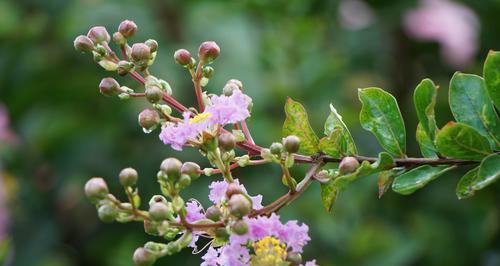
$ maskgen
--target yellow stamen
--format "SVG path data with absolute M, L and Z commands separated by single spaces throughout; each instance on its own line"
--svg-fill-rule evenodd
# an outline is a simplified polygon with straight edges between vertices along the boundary
M 276 265 L 279 263 L 284 261 L 287 255 L 286 249 L 286 245 L 279 242 L 279 240 L 273 237 L 268 236 L 254 243 L 254 247 L 255 255 L 252 256 L 251 265 Z
M 199 114 L 190 119 L 189 120 L 189 124 L 199 123 L 204 121 L 213 115 L 210 113 L 202 113 L 200 114 Z

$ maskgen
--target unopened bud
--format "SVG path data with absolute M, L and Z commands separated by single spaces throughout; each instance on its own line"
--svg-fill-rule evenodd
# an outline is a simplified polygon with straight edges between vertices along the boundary
M 344 157 L 341 161 L 339 165 L 339 173 L 341 174 L 345 174 L 353 172 L 359 167 L 359 163 L 358 160 L 354 157 Z
M 236 144 L 236 140 L 233 134 L 227 132 L 223 132 L 225 133 L 220 134 L 218 138 L 219 143 L 219 147 L 224 151 L 229 151 L 233 150 Z
M 248 198 L 241 194 L 236 194 L 238 195 L 232 195 L 232 196 L 228 202 L 229 210 L 231 214 L 239 218 L 241 218 L 246 215 L 249 214 L 252 209 L 252 203 Z
M 207 209 L 205 213 L 205 217 L 211 220 L 216 222 L 220 220 L 222 213 L 219 207 L 218 207 L 214 205 L 207 208 Z
M 191 55 L 188 50 L 184 49 L 177 49 L 174 54 L 174 58 L 177 64 L 184 66 L 189 65 L 191 62 Z
M 162 100 L 163 96 L 163 92 L 159 87 L 155 86 L 150 86 L 146 88 L 145 92 L 147 100 L 151 103 L 157 103 Z
M 230 182 L 226 190 L 226 198 L 229 199 L 234 195 L 238 194 L 242 194 L 243 192 L 240 186 L 237 184 L 233 182 L 231 184 Z
M 150 47 L 143 43 L 135 43 L 134 45 L 133 43 L 132 49 L 131 56 L 133 60 L 137 62 L 150 60 L 151 52 Z
M 166 220 L 169 216 L 169 214 L 171 211 L 168 206 L 164 203 L 160 202 L 156 202 L 152 204 L 151 205 L 149 209 L 149 213 L 152 219 L 156 221 L 161 221 Z
M 138 121 L 140 126 L 147 131 L 151 131 L 154 130 L 159 123 L 160 121 L 160 117 L 157 111 L 153 109 L 145 109 L 140 113 L 138 117 Z
M 118 216 L 118 212 L 117 208 L 113 205 L 109 204 L 105 204 L 105 205 L 100 206 L 98 210 L 98 216 L 101 221 L 107 223 L 113 222 Z
M 107 185 L 103 178 L 99 177 L 94 177 L 87 181 L 84 188 L 85 194 L 92 203 L 96 203 L 100 200 L 104 199 L 107 195 L 109 192 Z
M 137 26 L 135 22 L 130 20 L 123 20 L 119 25 L 118 30 L 125 38 L 129 38 L 133 36 L 136 32 L 137 30 Z
M 238 89 L 237 85 L 236 85 L 233 83 L 227 83 L 223 88 L 223 94 L 226 96 L 230 96 L 232 95 L 234 91 Z
M 153 265 L 156 260 L 156 256 L 153 253 L 142 247 L 136 249 L 133 255 L 133 260 L 135 265 L 138 266 L 149 266 Z
M 188 175 L 182 174 L 179 179 L 178 182 L 180 189 L 182 189 L 188 187 L 191 183 L 191 177 Z
M 114 79 L 110 77 L 107 77 L 102 79 L 99 85 L 100 93 L 106 96 L 115 96 L 121 93 L 121 91 L 119 83 Z
M 290 135 L 283 139 L 283 144 L 286 151 L 290 153 L 297 153 L 300 147 L 300 138 L 294 135 Z
M 88 39 L 89 38 L 96 44 L 104 42 L 109 42 L 111 38 L 105 27 L 101 26 L 94 26 L 96 27 L 92 27 L 87 34 Z
M 119 179 L 121 184 L 126 187 L 135 185 L 137 181 L 138 177 L 138 174 L 136 170 L 132 168 L 128 167 L 130 168 L 124 168 L 119 174 Z
M 156 52 L 158 48 L 158 44 L 156 40 L 150 39 L 148 39 L 145 43 L 150 49 L 151 53 L 152 53 Z
M 281 143 L 275 142 L 271 144 L 270 148 L 270 152 L 275 155 L 276 155 L 280 156 L 283 151 L 283 145 Z
M 82 52 L 89 52 L 93 50 L 94 48 L 94 44 L 91 39 L 86 36 L 82 35 L 79 36 L 74 39 L 74 46 L 77 51 Z
M 160 195 L 155 195 L 150 199 L 149 204 L 149 206 L 153 205 L 155 203 L 159 203 L 157 202 L 161 203 L 168 204 L 168 202 L 166 198 L 164 196 Z
M 237 86 L 238 88 L 238 89 L 242 90 L 243 89 L 243 85 L 241 81 L 237 79 L 231 79 L 225 83 L 228 84 L 233 84 Z
M 171 157 L 164 160 L 161 164 L 160 169 L 167 174 L 169 178 L 171 178 L 176 179 L 180 177 L 181 173 L 182 162 L 180 161 L 176 158 Z
M 290 266 L 297 266 L 301 265 L 302 261 L 302 257 L 300 253 L 296 252 L 288 252 L 286 258 L 286 262 L 287 260 L 290 264 Z
M 181 169 L 181 173 L 184 174 L 188 175 L 192 178 L 190 179 L 197 179 L 200 175 L 200 166 L 197 164 L 193 162 L 186 162 L 182 165 Z
M 124 76 L 128 74 L 134 67 L 134 64 L 131 62 L 123 60 L 122 60 L 118 62 L 118 66 L 117 71 L 119 75 Z
M 238 235 L 243 235 L 247 233 L 249 228 L 248 229 L 248 224 L 243 220 L 238 220 L 233 224 L 231 228 L 233 232 L 237 234 Z
M 220 53 L 220 49 L 218 45 L 213 41 L 206 41 L 201 44 L 199 48 L 198 55 L 200 59 L 206 63 L 209 63 L 216 59 Z
M 213 76 L 214 72 L 214 68 L 210 66 L 205 66 L 203 69 L 203 77 L 209 79 Z

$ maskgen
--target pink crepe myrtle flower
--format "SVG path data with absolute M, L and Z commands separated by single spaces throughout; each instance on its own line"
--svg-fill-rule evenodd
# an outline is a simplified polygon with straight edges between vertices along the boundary
M 210 187 L 209 197 L 210 201 L 211 201 L 215 204 L 219 204 L 222 200 L 226 198 L 226 191 L 228 187 L 229 184 L 224 180 L 225 181 L 215 181 L 210 184 L 209 189 Z M 257 210 L 262 208 L 262 199 L 263 199 L 262 195 L 258 195 L 256 196 L 249 196 L 252 200 L 253 209 Z M 244 185 L 240 184 L 238 179 L 234 179 L 234 183 L 238 185 L 243 192 L 247 194 L 247 191 Z
M 190 141 L 195 141 L 203 131 L 208 131 L 214 129 L 218 126 L 224 126 L 228 124 L 236 123 L 244 120 L 250 116 L 249 107 L 251 103 L 251 98 L 244 94 L 239 90 L 235 90 L 231 96 L 220 95 L 220 96 L 215 95 L 210 98 L 210 104 L 203 113 L 199 114 L 190 119 L 191 113 L 187 112 L 183 113 L 184 121 L 177 123 L 169 123 L 164 126 L 159 136 L 163 143 L 170 146 L 176 150 L 181 151 L 186 144 Z
M 478 49 L 478 36 L 480 24 L 477 15 L 469 8 L 461 4 L 447 0 L 422 0 L 419 7 L 408 12 L 404 17 L 404 27 L 410 36 L 421 41 L 434 41 L 440 44 L 442 57 L 447 63 L 455 67 L 463 67 L 469 64 L 473 59 Z

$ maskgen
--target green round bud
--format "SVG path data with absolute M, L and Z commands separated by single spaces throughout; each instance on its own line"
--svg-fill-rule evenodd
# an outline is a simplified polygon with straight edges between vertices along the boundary
M 222 213 L 219 207 L 218 207 L 214 205 L 207 208 L 207 209 L 205 213 L 205 217 L 215 222 L 219 221 L 221 217 Z
M 94 44 L 91 39 L 86 36 L 83 35 L 77 36 L 74 41 L 74 47 L 77 51 L 82 52 L 90 52 L 94 50 Z
M 200 175 L 200 166 L 197 164 L 193 162 L 186 162 L 182 165 L 181 169 L 181 173 L 184 174 L 189 175 L 193 181 L 194 180 L 197 179 Z
M 119 24 L 118 31 L 123 37 L 128 38 L 132 37 L 137 31 L 137 27 L 138 28 L 135 22 L 130 20 L 124 20 Z
M 108 194 L 109 192 L 107 185 L 103 178 L 99 177 L 94 177 L 87 181 L 84 188 L 85 194 L 87 197 L 91 202 L 96 203 L 100 200 L 104 199 Z
M 231 79 L 225 83 L 228 84 L 233 84 L 237 86 L 238 88 L 238 89 L 242 90 L 243 89 L 243 85 L 241 81 L 237 79 Z
M 104 42 L 109 42 L 111 38 L 105 27 L 101 26 L 94 26 L 96 27 L 92 27 L 87 34 L 88 39 L 89 38 L 96 44 Z
M 124 45 L 126 42 L 126 38 L 119 32 L 115 32 L 114 34 L 113 32 L 112 38 L 114 42 L 115 43 L 119 45 Z
M 178 183 L 181 189 L 185 188 L 191 184 L 191 177 L 189 175 L 183 174 L 179 177 Z
M 226 198 L 229 199 L 234 195 L 238 194 L 242 194 L 243 192 L 240 186 L 233 182 L 229 184 L 226 190 Z
M 133 255 L 133 260 L 135 265 L 138 266 L 149 266 L 153 265 L 156 260 L 156 256 L 153 253 L 142 247 L 136 249 Z
M 301 265 L 302 261 L 302 257 L 300 253 L 296 252 L 288 252 L 286 257 L 286 261 L 290 262 L 290 266 L 297 266 Z
M 149 108 L 144 110 L 140 113 L 138 117 L 138 121 L 140 126 L 147 131 L 150 131 L 156 128 L 156 127 L 160 122 L 160 117 L 157 111 Z
M 116 80 L 110 77 L 107 77 L 102 79 L 99 85 L 100 93 L 106 96 L 115 96 L 121 93 L 122 92 L 119 84 Z
M 275 142 L 271 144 L 270 148 L 270 152 L 275 155 L 279 155 L 278 156 L 282 154 L 283 150 L 283 145 L 281 143 Z
M 98 208 L 98 216 L 101 221 L 107 223 L 113 222 L 118 216 L 118 211 L 116 207 L 116 206 L 110 204 L 106 204 L 101 206 Z
M 158 231 L 157 227 L 152 224 L 151 221 L 147 220 L 144 220 L 143 225 L 144 226 L 144 230 L 147 234 L 156 236 L 158 235 Z
M 149 203 L 149 207 L 150 206 L 155 203 L 159 202 L 160 203 L 168 204 L 168 202 L 166 198 L 164 196 L 160 195 L 155 195 L 150 199 Z
M 188 50 L 184 49 L 177 49 L 174 54 L 174 58 L 177 64 L 184 66 L 189 65 L 191 62 L 191 55 Z
M 158 48 L 158 44 L 156 40 L 150 39 L 148 39 L 145 43 L 150 49 L 151 53 L 152 53 L 156 52 Z
M 136 43 L 132 45 L 131 55 L 132 59 L 136 62 L 149 60 L 151 53 L 150 47 L 148 46 L 144 43 Z
M 232 195 L 232 196 L 228 202 L 229 210 L 231 214 L 239 218 L 241 218 L 246 215 L 249 214 L 252 209 L 252 203 L 248 198 L 241 194 L 235 194 L 237 195 Z
M 163 92 L 159 87 L 155 86 L 150 86 L 146 88 L 145 93 L 147 100 L 151 103 L 157 103 L 161 101 L 163 97 Z
M 213 67 L 209 66 L 205 66 L 203 69 L 203 77 L 210 79 L 214 74 L 214 70 L 215 71 Z
M 220 53 L 220 49 L 218 45 L 213 41 L 206 41 L 201 44 L 199 48 L 198 55 L 200 59 L 206 63 L 209 63 L 216 59 Z
M 130 168 L 124 168 L 119 174 L 119 179 L 121 184 L 126 187 L 135 185 L 138 179 L 138 174 L 136 170 L 132 168 L 128 167 Z
M 176 158 L 171 157 L 166 159 L 161 163 L 160 169 L 167 174 L 169 178 L 171 178 L 176 179 L 180 177 L 181 173 L 182 162 Z
M 169 217 L 169 213 L 171 212 L 170 208 L 165 204 L 160 202 L 156 202 L 150 205 L 149 212 L 151 218 L 156 221 L 161 221 L 165 220 Z
M 134 68 L 134 64 L 131 62 L 123 60 L 122 60 L 118 62 L 118 64 L 117 73 L 122 76 L 124 76 L 128 74 Z
M 225 227 L 220 227 L 215 230 L 215 235 L 217 239 L 224 240 L 229 240 L 229 237 L 230 235 L 228 231 Z
M 227 82 L 223 88 L 223 94 L 226 96 L 231 96 L 235 90 L 239 89 L 239 87 L 234 83 L 228 82 L 228 84 Z
M 238 235 L 243 235 L 247 233 L 249 228 L 248 229 L 248 224 L 243 220 L 238 220 L 233 224 L 231 228 L 233 232 L 237 234 Z
M 339 173 L 341 174 L 345 174 L 354 172 L 359 166 L 360 165 L 358 161 L 355 157 L 344 157 L 341 161 L 339 165 Z
M 229 151 L 233 150 L 236 144 L 236 140 L 235 136 L 232 133 L 226 132 L 222 133 L 221 133 L 218 138 L 219 147 L 220 147 L 222 151 Z
M 294 135 L 290 135 L 283 139 L 283 144 L 286 151 L 290 153 L 297 153 L 300 147 L 300 138 Z

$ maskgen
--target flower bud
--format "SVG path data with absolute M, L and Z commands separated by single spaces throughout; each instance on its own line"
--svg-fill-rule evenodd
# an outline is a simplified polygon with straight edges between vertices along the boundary
M 87 197 L 91 202 L 96 203 L 100 200 L 104 199 L 107 195 L 109 192 L 107 185 L 103 178 L 99 177 L 94 177 L 89 180 L 86 182 L 84 190 Z
M 159 202 L 160 203 L 168 204 L 168 202 L 166 198 L 164 196 L 160 195 L 155 195 L 150 199 L 149 203 L 149 207 L 150 206 L 155 203 Z
M 205 66 L 203 69 L 203 73 L 202 73 L 204 78 L 210 79 L 213 75 L 214 73 L 214 68 L 210 66 Z
M 177 64 L 184 66 L 189 65 L 191 62 L 191 55 L 188 50 L 184 49 L 177 49 L 174 54 L 174 58 Z
M 123 60 L 122 60 L 118 62 L 118 66 L 117 71 L 119 75 L 124 76 L 128 74 L 134 67 L 134 64 L 131 62 Z
M 126 42 L 126 38 L 119 32 L 115 32 L 114 34 L 113 32 L 112 38 L 115 43 L 119 45 L 124 45 Z
M 138 266 L 149 266 L 153 265 L 156 260 L 156 256 L 153 253 L 142 247 L 136 249 L 133 255 L 133 260 L 135 265 Z
M 156 202 L 150 205 L 149 212 L 151 218 L 156 221 L 161 221 L 166 220 L 169 216 L 169 212 L 171 212 L 170 208 L 164 203 L 160 202 Z
M 146 88 L 145 93 L 147 100 L 151 103 L 157 103 L 162 100 L 163 94 L 163 92 L 159 87 L 155 86 L 150 86 Z
M 300 253 L 296 252 L 288 252 L 286 258 L 286 262 L 287 260 L 290 264 L 290 266 L 297 266 L 301 265 L 302 261 L 302 257 Z
M 241 194 L 235 194 L 237 195 L 232 195 L 229 201 L 228 202 L 229 210 L 231 214 L 239 218 L 241 218 L 246 215 L 249 214 L 252 209 L 252 203 L 248 198 Z
M 243 192 L 240 186 L 237 184 L 233 182 L 234 183 L 229 183 L 229 184 L 226 190 L 226 198 L 229 199 L 234 195 L 238 194 L 242 194 Z
M 161 164 L 160 169 L 167 174 L 169 178 L 171 178 L 176 179 L 180 177 L 181 173 L 181 171 L 182 163 L 176 158 L 171 157 L 164 160 Z
M 121 91 L 119 83 L 114 79 L 110 77 L 107 77 L 102 79 L 99 85 L 100 93 L 106 96 L 115 96 L 121 93 Z
M 219 207 L 218 207 L 214 205 L 207 208 L 207 209 L 205 213 L 205 217 L 215 222 L 219 221 L 221 217 L 222 213 Z
M 243 235 L 247 233 L 249 228 L 248 229 L 248 224 L 243 220 L 238 220 L 233 224 L 231 228 L 233 232 L 237 234 L 238 235 Z
M 156 52 L 158 48 L 158 44 L 156 40 L 150 39 L 148 39 L 145 43 L 150 49 L 151 53 L 152 53 Z
M 281 143 L 275 142 L 273 143 L 272 143 L 270 147 L 270 151 L 272 154 L 280 156 L 283 151 L 283 145 Z
M 339 173 L 342 174 L 347 174 L 353 172 L 359 167 L 359 163 L 357 159 L 354 157 L 344 157 L 341 161 L 339 165 Z
M 216 229 L 215 232 L 216 239 L 223 241 L 228 241 L 230 236 L 229 232 L 228 231 L 225 227 L 220 227 Z
M 122 37 L 128 38 L 132 37 L 136 32 L 137 30 L 137 26 L 135 22 L 130 20 L 124 20 L 119 24 L 118 31 L 119 32 L 124 36 Z
M 225 83 L 228 84 L 233 84 L 237 86 L 238 88 L 238 89 L 242 90 L 243 89 L 243 85 L 241 81 L 237 79 L 231 79 Z
M 159 123 L 160 121 L 160 117 L 157 111 L 153 109 L 145 109 L 139 114 L 138 119 L 139 124 L 143 129 L 147 131 L 151 131 L 154 130 Z
M 144 220 L 143 224 L 144 228 L 144 231 L 148 234 L 157 236 L 158 234 L 158 232 L 157 227 L 152 224 L 151 221 L 147 220 Z
M 236 144 L 236 140 L 233 134 L 232 133 L 224 132 L 225 133 L 221 133 L 218 138 L 219 143 L 219 147 L 224 151 L 229 151 L 233 150 Z
M 79 36 L 74 39 L 74 47 L 77 51 L 82 52 L 89 52 L 93 50 L 94 48 L 94 44 L 91 39 L 86 36 L 82 35 Z
M 96 27 L 92 27 L 87 34 L 87 37 L 91 39 L 96 44 L 104 42 L 109 42 L 111 38 L 105 27 L 101 26 L 94 26 Z
M 236 84 L 232 83 L 226 83 L 226 84 L 223 88 L 223 94 L 226 96 L 231 96 L 233 94 L 234 90 L 237 90 L 238 88 L 238 86 Z
M 126 187 L 135 185 L 137 181 L 138 177 L 138 174 L 136 170 L 132 168 L 128 167 L 130 168 L 124 168 L 119 174 L 119 179 L 121 184 Z
M 218 45 L 213 41 L 206 41 L 201 44 L 199 48 L 198 55 L 200 59 L 206 63 L 210 63 L 211 62 L 217 58 L 220 52 L 220 49 Z
M 105 205 L 100 206 L 98 210 L 98 216 L 101 221 L 107 223 L 113 222 L 118 216 L 118 212 L 117 208 L 113 205 L 109 204 L 105 204 Z
M 180 189 L 181 189 L 185 188 L 191 184 L 191 177 L 188 175 L 182 174 L 179 179 L 178 182 Z
M 133 60 L 137 62 L 142 61 L 146 61 L 150 59 L 151 53 L 150 47 L 143 43 L 135 43 L 134 45 L 133 43 L 132 49 L 131 56 Z
M 181 173 L 190 176 L 193 180 L 198 178 L 200 175 L 200 166 L 197 164 L 193 162 L 186 162 L 182 165 L 181 169 Z
M 300 138 L 294 135 L 290 135 L 283 139 L 283 144 L 286 151 L 290 153 L 297 153 L 300 147 Z

